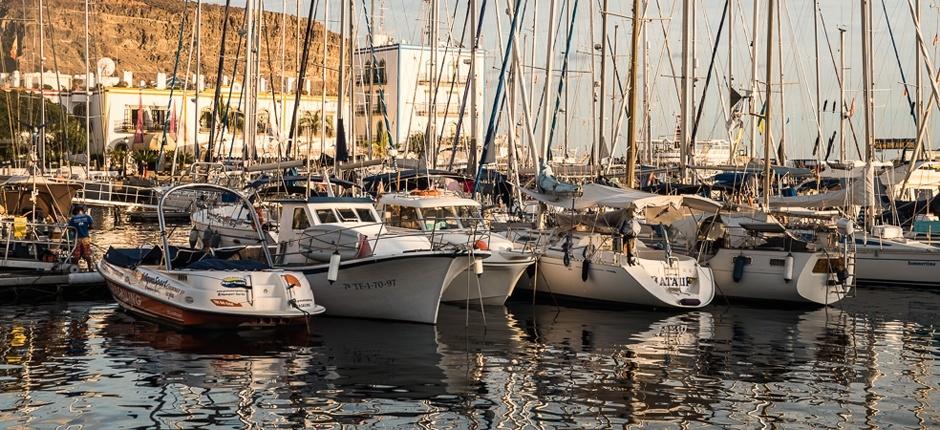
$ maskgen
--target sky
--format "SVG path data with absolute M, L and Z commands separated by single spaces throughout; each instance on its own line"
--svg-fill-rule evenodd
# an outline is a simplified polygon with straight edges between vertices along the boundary
M 846 98 L 850 104 L 855 100 L 855 115 L 851 118 L 859 141 L 863 138 L 860 0 L 780 0 L 774 51 L 774 100 L 773 137 L 785 139 L 789 158 L 811 158 L 817 134 L 816 104 L 814 5 L 818 3 L 819 95 L 829 108 L 822 114 L 819 128 L 825 140 L 838 129 L 839 115 L 831 109 L 838 97 L 839 31 L 845 29 Z M 915 29 L 907 0 L 871 0 L 875 121 L 875 137 L 913 137 L 916 131 L 904 89 L 913 97 L 915 92 Z M 734 18 L 727 22 L 716 54 L 713 75 L 704 100 L 698 138 L 727 138 L 724 115 L 730 57 L 733 87 L 744 93 L 751 85 L 751 42 L 754 4 L 760 8 L 756 78 L 763 83 L 765 72 L 767 1 L 732 0 Z M 653 138 L 674 136 L 679 108 L 676 79 L 681 63 L 681 21 L 683 0 L 646 0 L 646 33 L 649 42 L 651 127 Z M 591 142 L 593 118 L 591 101 L 591 46 L 601 38 L 600 12 L 602 0 L 579 0 L 576 18 L 567 93 L 570 98 L 570 131 L 559 130 L 558 136 L 568 136 L 570 148 L 586 148 Z M 364 32 L 363 5 L 376 8 L 376 30 L 400 41 L 416 44 L 426 43 L 428 0 L 356 0 L 361 36 Z M 697 0 L 695 18 L 696 106 L 701 99 L 715 38 L 726 0 Z M 535 99 L 542 93 L 550 0 L 521 0 L 528 5 L 520 38 L 528 62 L 530 50 L 535 43 L 535 69 Z M 503 47 L 511 18 L 506 14 L 508 0 L 488 0 L 482 42 L 486 54 L 487 89 L 495 88 Z M 609 56 L 608 71 L 615 60 L 623 83 L 629 66 L 630 31 L 631 1 L 610 0 L 609 39 L 617 48 L 617 57 Z M 459 39 L 469 0 L 439 0 L 441 37 Z M 937 40 L 938 8 L 923 0 L 921 24 L 928 55 L 933 65 L 940 56 Z M 560 28 L 568 27 L 567 17 L 576 0 L 557 0 L 556 20 L 564 14 Z M 268 0 L 264 6 L 271 11 L 295 10 L 295 0 Z M 564 49 L 564 28 L 556 41 L 555 70 L 560 69 Z M 339 2 L 332 0 L 329 28 L 338 32 Z M 602 122 L 611 128 L 610 97 L 620 98 L 619 92 L 606 95 L 608 116 Z M 930 83 L 922 65 L 924 103 L 930 95 Z M 848 131 L 849 157 L 855 156 L 855 145 Z M 728 53 L 728 26 L 732 27 L 733 45 Z M 900 69 L 891 39 L 892 31 L 900 59 Z M 487 106 L 493 102 L 494 91 L 487 91 Z M 937 135 L 936 121 L 929 126 L 930 135 Z M 617 88 L 610 71 L 608 89 Z M 317 20 L 322 19 L 322 5 L 318 5 Z M 302 0 L 301 10 L 306 12 L 309 2 Z M 619 132 L 625 140 L 626 121 Z M 781 62 L 783 86 L 779 85 Z M 764 84 L 759 86 L 761 104 Z M 233 0 L 233 4 L 244 4 L 244 0 Z M 533 23 L 537 24 L 537 33 L 533 35 Z M 748 145 L 747 132 L 742 143 Z M 783 95 L 783 110 L 778 106 Z M 594 32 L 590 32 L 592 15 Z M 639 82 L 646 81 L 641 72 Z

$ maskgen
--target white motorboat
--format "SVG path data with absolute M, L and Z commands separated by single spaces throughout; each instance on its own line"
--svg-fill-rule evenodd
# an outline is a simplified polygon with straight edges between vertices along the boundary
M 703 221 L 699 239 L 700 259 L 713 271 L 719 294 L 729 297 L 748 299 L 810 303 L 828 305 L 842 300 L 851 291 L 854 266 L 853 254 L 844 239 L 847 235 L 832 231 L 813 231 L 799 237 L 788 230 L 769 215 L 749 216 L 737 214 L 723 214 Z M 813 240 L 806 240 L 806 236 L 813 236 Z
M 441 301 L 450 302 L 461 301 L 480 302 L 487 305 L 502 305 L 511 294 L 523 273 L 535 260 L 534 253 L 498 234 L 492 232 L 482 219 L 480 202 L 459 196 L 454 193 L 435 190 L 421 190 L 407 193 L 396 193 L 381 195 L 376 206 L 388 225 L 427 233 L 432 241 L 490 251 L 491 255 L 483 261 L 483 273 L 479 277 L 469 271 L 461 272 L 445 290 Z
M 435 324 L 442 291 L 459 276 L 473 266 L 474 259 L 489 257 L 490 251 L 468 249 L 465 245 L 433 244 L 424 234 L 401 229 L 390 229 L 380 221 L 370 198 L 316 196 L 305 200 L 291 199 L 267 202 L 268 211 L 279 216 L 264 230 L 276 245 L 275 266 L 303 272 L 314 289 L 318 302 L 326 306 L 328 315 L 350 317 L 384 319 Z M 244 218 L 252 216 L 255 211 L 224 207 L 210 210 L 217 214 L 230 214 L 226 223 L 213 222 L 194 225 L 196 239 L 206 247 L 215 244 L 232 245 L 233 239 L 243 240 L 256 231 L 245 225 Z M 224 237 L 213 238 L 209 244 L 203 241 L 208 232 L 227 232 Z
M 871 233 L 859 232 L 855 233 L 856 261 L 856 281 L 861 284 L 892 285 L 901 285 L 925 287 L 940 287 L 940 247 L 918 240 L 905 238 L 901 227 L 885 225 L 874 226 Z
M 157 207 L 163 246 L 122 250 L 111 248 L 97 266 L 118 304 L 130 313 L 165 324 L 185 328 L 230 328 L 263 327 L 303 324 L 310 316 L 324 313 L 324 307 L 315 303 L 312 289 L 302 273 L 271 268 L 272 262 L 266 247 L 260 247 L 267 263 L 250 260 L 233 260 L 234 253 L 214 253 L 170 246 L 165 226 L 163 202 L 177 190 L 211 190 L 219 192 L 232 192 L 222 187 L 206 184 L 189 184 L 176 187 L 165 193 Z M 244 198 L 241 204 L 250 205 Z M 255 226 L 261 226 L 254 217 Z
M 697 308 L 708 305 L 716 294 L 712 271 L 700 265 L 695 258 L 673 253 L 668 244 L 662 250 L 649 247 L 640 242 L 624 245 L 620 231 L 627 219 L 642 220 L 651 225 L 669 222 L 683 217 L 691 210 L 703 210 L 714 213 L 721 207 L 719 203 L 696 196 L 663 196 L 587 183 L 581 197 L 557 199 L 530 192 L 528 194 L 546 203 L 577 210 L 592 208 L 618 209 L 617 211 L 583 215 L 573 220 L 574 227 L 569 227 L 546 242 L 538 262 L 538 278 L 535 285 L 538 290 L 576 298 L 658 307 Z M 602 218 L 620 220 L 612 225 L 604 226 L 595 222 Z M 577 227 L 592 224 L 590 232 Z M 521 236 L 515 236 L 516 241 L 526 240 Z

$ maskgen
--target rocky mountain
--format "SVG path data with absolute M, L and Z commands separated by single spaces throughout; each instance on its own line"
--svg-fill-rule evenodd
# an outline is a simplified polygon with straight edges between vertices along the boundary
M 196 8 L 196 1 L 166 0 L 99 0 L 91 2 L 90 23 L 90 54 L 93 66 L 99 58 L 108 57 L 116 61 L 118 77 L 123 70 L 133 71 L 135 80 L 154 80 L 157 72 L 171 73 L 176 59 L 182 26 L 182 47 L 178 72 L 181 77 L 189 70 L 194 73 L 195 61 L 191 60 Z M 84 0 L 44 0 L 45 44 L 45 68 L 67 74 L 84 74 Z M 30 72 L 39 70 L 39 0 L 2 0 L 0 4 L 0 72 Z M 264 15 L 260 50 L 262 75 L 270 82 L 279 82 L 281 76 L 295 76 L 306 23 L 305 19 L 298 20 L 290 11 L 286 17 L 280 13 L 267 11 Z M 224 7 L 202 4 L 202 71 L 210 85 L 215 80 L 224 20 Z M 334 91 L 338 61 L 339 34 L 325 33 L 322 24 L 315 21 L 308 72 L 315 90 L 320 84 L 323 42 L 327 42 L 327 86 Z M 232 7 L 229 13 L 229 29 L 225 52 L 224 74 L 232 77 L 236 54 L 239 62 L 237 76 L 243 74 L 245 52 L 243 34 L 245 9 Z

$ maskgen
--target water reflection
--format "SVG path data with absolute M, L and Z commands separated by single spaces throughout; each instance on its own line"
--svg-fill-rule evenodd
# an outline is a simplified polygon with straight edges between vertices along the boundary
M 517 302 L 506 308 L 442 307 L 438 327 L 389 322 L 318 318 L 313 332 L 252 332 L 203 335 L 184 334 L 135 320 L 107 302 L 0 306 L 0 422 L 9 427 L 103 426 L 116 427 L 269 427 L 308 428 L 317 426 L 364 425 L 405 428 L 522 428 L 707 425 L 726 428 L 787 427 L 857 428 L 894 426 L 927 428 L 939 425 L 937 384 L 940 380 L 937 294 L 911 290 L 864 290 L 840 309 L 795 310 L 722 305 L 687 313 L 568 307 Z

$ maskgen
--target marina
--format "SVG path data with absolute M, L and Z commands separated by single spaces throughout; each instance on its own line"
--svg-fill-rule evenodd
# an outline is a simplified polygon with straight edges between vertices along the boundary
M 940 428 L 940 203 L 940 173 L 931 114 L 940 107 L 940 75 L 935 66 L 940 10 L 919 0 L 792 1 L 690 0 L 477 0 L 463 1 L 197 0 L 31 0 L 0 7 L 0 428 L 757 428 Z

